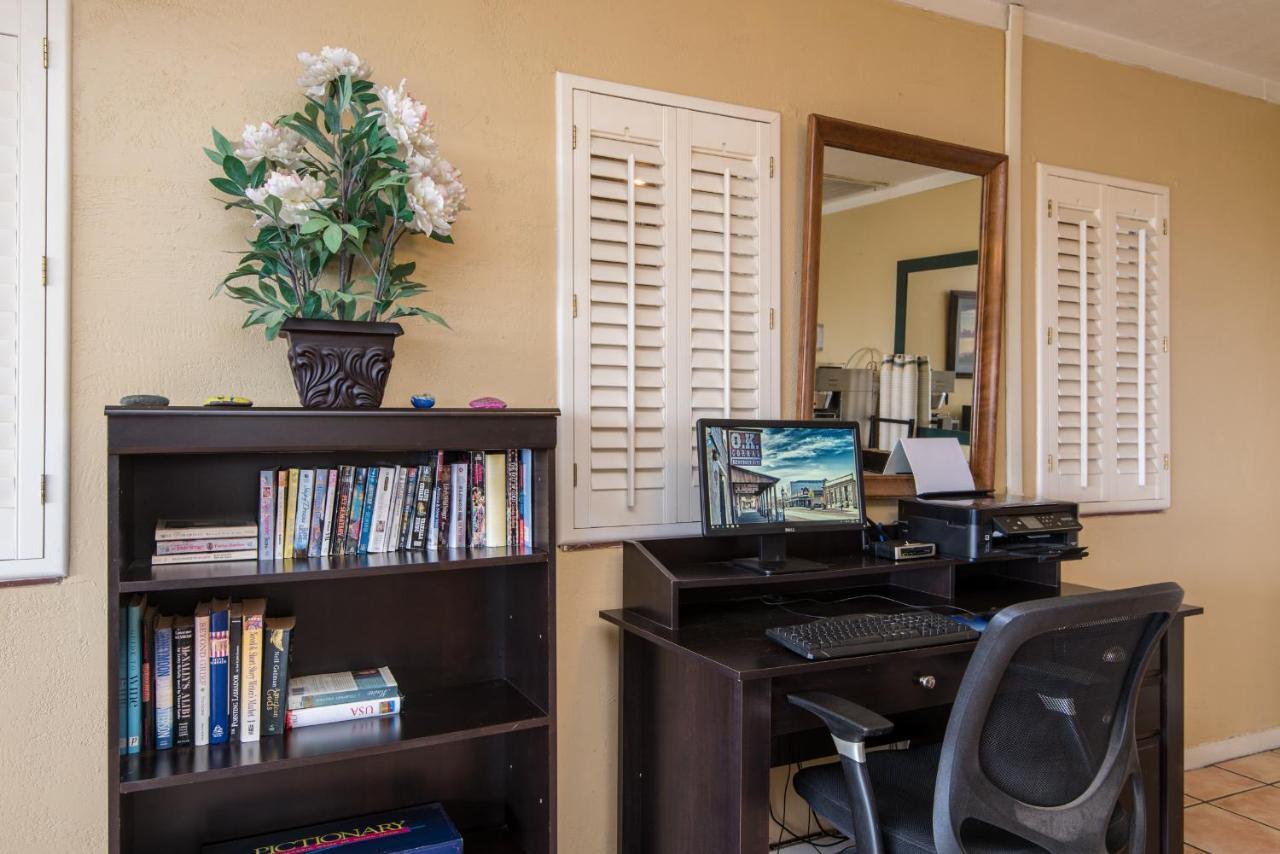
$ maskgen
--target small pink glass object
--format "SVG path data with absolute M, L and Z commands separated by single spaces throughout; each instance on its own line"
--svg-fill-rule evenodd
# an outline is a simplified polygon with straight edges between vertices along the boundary
M 483 409 L 505 409 L 508 405 L 499 398 L 487 396 L 472 400 L 469 404 L 470 408 Z

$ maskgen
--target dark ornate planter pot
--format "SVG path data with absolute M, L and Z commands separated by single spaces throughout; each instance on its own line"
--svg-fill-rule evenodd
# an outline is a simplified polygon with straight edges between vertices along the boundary
M 404 332 L 398 323 L 370 322 L 291 318 L 282 325 L 281 334 L 289 340 L 288 359 L 301 405 L 307 408 L 330 409 L 357 408 L 375 408 L 380 407 L 393 360 L 395 338 Z

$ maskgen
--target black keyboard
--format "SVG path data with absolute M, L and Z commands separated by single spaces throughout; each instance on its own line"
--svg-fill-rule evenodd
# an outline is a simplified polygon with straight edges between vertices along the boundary
M 768 629 L 766 634 L 771 640 L 808 659 L 826 659 L 891 651 L 971 640 L 976 640 L 981 634 L 949 617 L 926 611 L 921 612 L 886 614 L 864 613 L 820 619 L 807 623 Z

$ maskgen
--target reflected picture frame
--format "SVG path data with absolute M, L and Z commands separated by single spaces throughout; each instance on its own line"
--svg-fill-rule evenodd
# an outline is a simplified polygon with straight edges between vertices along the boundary
M 948 309 L 948 332 L 946 370 L 954 372 L 957 378 L 972 378 L 975 370 L 977 350 L 978 301 L 976 291 L 965 291 L 953 290 L 949 292 Z

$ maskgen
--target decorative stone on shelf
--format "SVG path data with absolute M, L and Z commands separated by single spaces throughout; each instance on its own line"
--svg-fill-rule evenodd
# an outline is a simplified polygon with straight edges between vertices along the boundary
M 124 396 L 120 400 L 120 405 L 125 406 L 150 406 L 161 407 L 168 406 L 170 402 L 168 398 L 160 395 L 148 394 L 133 394 Z
M 253 402 L 247 398 L 233 395 L 218 395 L 208 398 L 205 402 L 205 407 L 240 408 L 247 408 L 252 407 Z
M 507 408 L 507 404 L 499 398 L 487 396 L 472 400 L 469 404 L 470 408 L 481 409 L 503 409 Z
M 436 401 L 433 395 L 427 394 L 417 394 L 411 396 L 410 400 L 413 407 L 420 409 L 429 409 L 433 407 Z

